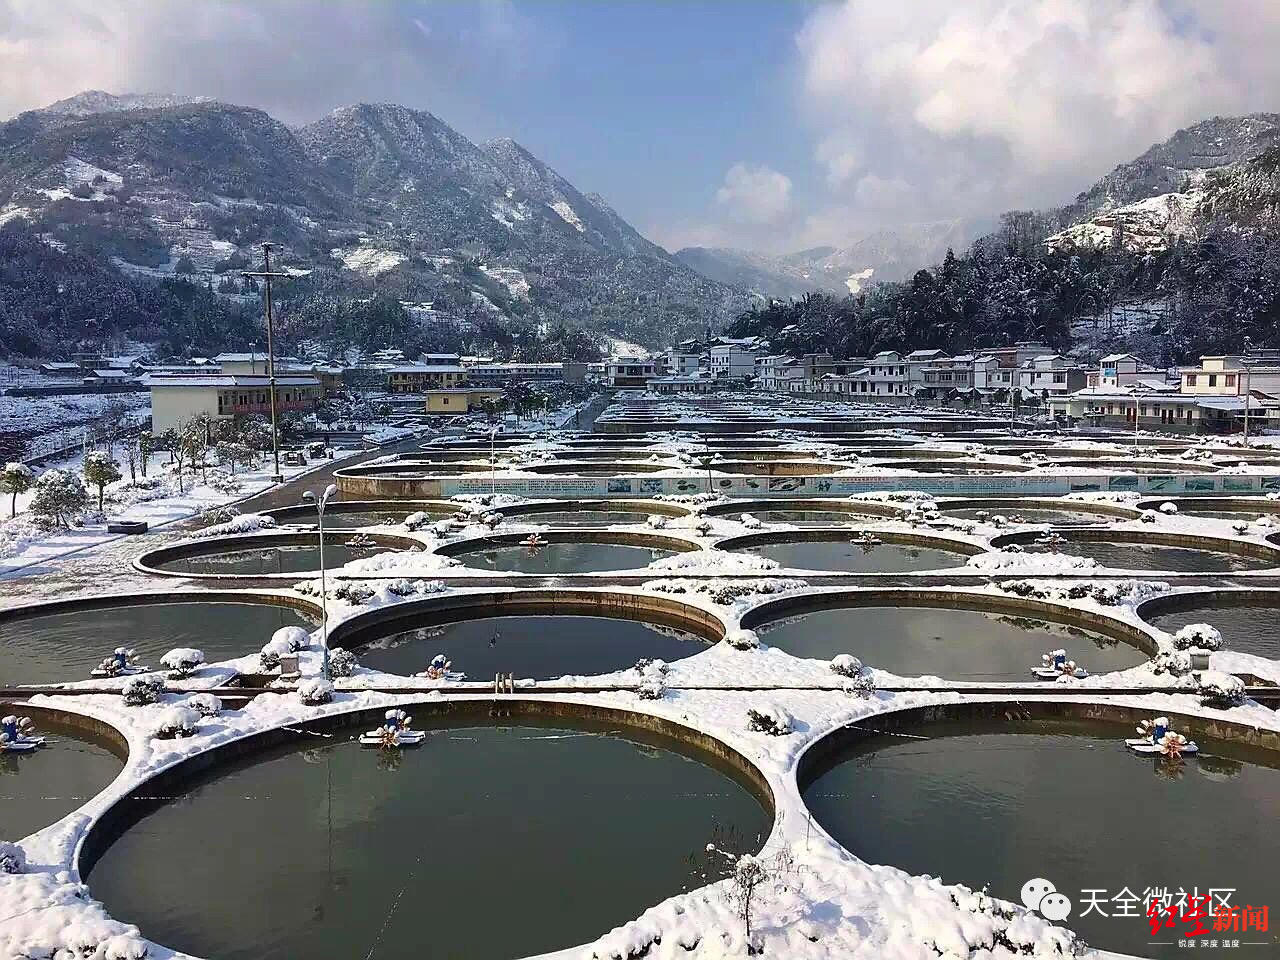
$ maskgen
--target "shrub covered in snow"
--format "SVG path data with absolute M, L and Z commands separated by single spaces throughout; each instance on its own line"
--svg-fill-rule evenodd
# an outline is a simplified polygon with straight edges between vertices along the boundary
M 300 682 L 297 686 L 296 691 L 301 703 L 312 706 L 327 703 L 332 700 L 334 691 L 333 685 L 322 678 L 313 677 Z
M 261 514 L 254 513 L 230 517 L 224 521 L 216 523 L 194 531 L 189 535 L 189 539 L 199 539 L 250 533 L 277 528 L 277 524 L 274 518 Z
M 1174 634 L 1173 643 L 1178 650 L 1200 650 L 1215 651 L 1221 649 L 1222 639 L 1221 633 L 1214 627 L 1206 623 L 1194 623 L 1185 625 Z
M 1088 581 L 1068 583 L 1026 579 L 1002 581 L 997 584 L 999 590 L 1021 597 L 1050 600 L 1074 600 L 1089 599 L 1103 606 L 1117 606 L 1123 603 L 1137 603 L 1149 597 L 1168 591 L 1169 585 L 1163 582 L 1136 580 L 1110 581 L 1103 583 Z
M 170 679 L 180 679 L 186 677 L 194 671 L 205 662 L 205 656 L 201 650 L 193 648 L 176 648 L 169 651 L 161 658 L 160 662 L 169 672 Z
M 748 720 L 748 728 L 753 731 L 765 733 L 771 736 L 783 736 L 792 732 L 794 722 L 792 717 L 785 709 L 775 705 L 758 710 L 750 707 L 747 712 Z
M 870 673 L 863 673 L 846 679 L 841 686 L 843 693 L 863 699 L 873 696 L 877 690 L 874 678 Z
M 1047 553 L 1030 553 L 1014 548 L 1018 545 L 1014 544 L 1000 549 L 970 557 L 967 562 L 968 568 L 981 572 L 997 572 L 1023 570 L 1038 573 L 1068 574 L 1094 570 L 1100 567 L 1099 563 L 1093 558 L 1051 552 Z
M 279 668 L 281 656 L 295 652 L 291 643 L 283 640 L 271 640 L 261 648 L 259 657 L 260 669 L 265 672 Z
M 20 874 L 26 870 L 26 858 L 23 849 L 15 843 L 0 840 L 0 874 Z
M 432 523 L 434 519 L 432 515 L 422 511 L 418 511 L 408 515 L 403 524 L 408 531 L 417 531 Z
M 1179 511 L 1177 505 L 1171 501 L 1166 501 L 1159 506 L 1159 512 L 1166 514 L 1175 514 Z
M 1182 677 L 1191 671 L 1191 659 L 1190 654 L 1184 651 L 1170 651 L 1166 650 L 1160 652 L 1152 658 L 1151 664 L 1154 673 L 1160 675 L 1167 674 L 1174 677 Z
M 696 550 L 680 553 L 655 561 L 648 566 L 648 570 L 657 571 L 709 570 L 713 572 L 736 573 L 750 573 L 776 570 L 780 565 L 777 560 L 752 554 L 743 554 L 711 548 L 706 550 Z
M 650 581 L 643 584 L 643 589 L 668 594 L 707 594 L 716 604 L 728 606 L 741 599 L 761 595 L 774 595 L 806 587 L 807 583 L 803 580 L 791 578 L 765 578 L 745 580 L 730 580 L 722 579 L 698 580 L 680 578 L 676 579 Z
M 1225 709 L 1241 705 L 1245 700 L 1245 684 L 1239 677 L 1219 671 L 1205 671 L 1200 674 L 1197 689 L 1203 706 Z
M 310 634 L 305 628 L 295 625 L 281 627 L 272 633 L 271 641 L 286 644 L 290 653 L 306 648 L 310 641 Z
M 343 581 L 332 591 L 335 598 L 344 600 L 355 606 L 359 606 L 375 595 L 375 590 L 369 585 L 355 581 Z
M 742 628 L 734 628 L 727 632 L 724 639 L 727 644 L 738 650 L 749 650 L 758 648 L 760 644 L 759 637 L 754 630 Z
M 208 693 L 198 693 L 187 698 L 186 705 L 203 717 L 210 717 L 217 716 L 222 710 L 222 701 L 215 695 Z
M 201 713 L 187 706 L 176 705 L 167 708 L 161 713 L 154 731 L 154 737 L 161 739 L 170 739 L 194 736 L 197 732 Z
M 857 657 L 847 654 L 839 654 L 829 662 L 829 667 L 832 672 L 844 677 L 855 677 L 862 673 L 863 664 Z
M 132 706 L 139 706 L 153 704 L 160 700 L 164 690 L 164 680 L 157 675 L 149 674 L 130 678 L 124 685 L 122 689 L 122 695 L 126 704 Z
M 659 673 L 643 676 L 636 688 L 637 696 L 643 700 L 661 700 L 667 692 L 667 684 L 664 676 Z
M 358 659 L 354 653 L 341 647 L 335 647 L 330 650 L 330 672 L 333 677 L 350 677 L 358 666 Z

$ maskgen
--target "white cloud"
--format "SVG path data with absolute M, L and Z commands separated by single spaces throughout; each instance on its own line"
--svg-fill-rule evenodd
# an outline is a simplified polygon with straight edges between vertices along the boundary
M 174 3 L 143 0 L 0 0 L 0 116 L 9 116 L 88 89 L 202 95 L 263 108 L 289 121 L 309 120 L 337 106 L 364 100 L 417 104 L 445 113 L 466 108 L 468 92 L 480 97 L 559 53 L 557 40 L 542 33 L 506 0 L 454 5 L 408 0 L 369 3 L 358 0 L 272 0 L 268 3 L 238 0 Z
M 717 190 L 716 199 L 732 219 L 755 224 L 766 224 L 775 222 L 788 212 L 791 201 L 792 181 L 788 176 L 764 166 L 750 166 L 743 162 L 737 162 L 726 172 L 723 185 Z
M 1200 4 L 1176 0 L 928 0 L 892 4 L 871 0 L 847 0 L 814 10 L 797 36 L 808 116 L 815 130 L 814 156 L 837 200 L 849 202 L 869 219 L 892 183 L 899 218 L 991 214 L 1012 206 L 1064 202 L 1112 166 L 1133 157 L 1181 127 L 1215 114 L 1239 113 L 1280 107 L 1280 59 L 1270 55 L 1280 38 L 1280 4 L 1263 0 Z

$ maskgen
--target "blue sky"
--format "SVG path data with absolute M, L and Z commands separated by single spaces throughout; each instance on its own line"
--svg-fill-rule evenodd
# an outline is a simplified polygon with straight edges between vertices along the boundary
M 1212 115 L 1280 109 L 1280 5 L 1271 0 L 966 0 L 697 0 L 191 0 L 182 4 L 147 0 L 0 0 L 0 114 L 10 115 L 86 89 L 202 95 L 262 107 L 287 122 L 309 121 L 338 106 L 361 101 L 390 101 L 429 110 L 474 139 L 511 135 L 585 191 L 597 191 L 644 233 L 671 249 L 684 244 L 735 245 L 780 253 L 822 243 L 844 244 L 871 231 L 925 221 L 991 217 L 1005 209 L 1063 203 L 1111 168 L 1188 124 Z

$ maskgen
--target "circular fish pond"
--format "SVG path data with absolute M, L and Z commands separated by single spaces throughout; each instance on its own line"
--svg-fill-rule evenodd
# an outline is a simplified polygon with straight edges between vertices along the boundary
M 1277 566 L 1277 561 L 1273 559 L 1231 553 L 1210 549 L 1174 546 L 1151 542 L 1107 540 L 1067 540 L 1051 545 L 1022 541 L 1024 550 L 1041 553 L 1054 551 L 1096 560 L 1101 566 L 1109 569 L 1198 573 L 1226 572 L 1262 569 Z
M 405 675 L 424 671 L 434 656 L 444 654 L 452 663 L 452 668 L 475 680 L 491 679 L 495 673 L 513 673 L 518 678 L 550 679 L 570 674 L 589 676 L 629 668 L 642 658 L 674 661 L 703 651 L 710 641 L 678 627 L 643 621 L 588 615 L 519 615 L 484 617 L 446 622 L 448 614 L 435 614 L 368 628 L 343 638 L 342 643 L 358 650 L 361 665 L 381 671 Z
M 1163 612 L 1142 612 L 1142 616 L 1149 623 L 1171 633 L 1191 623 L 1209 623 L 1221 632 L 1225 649 L 1273 659 L 1280 658 L 1280 593 L 1270 602 L 1223 595 L 1217 598 L 1207 597 L 1197 602 L 1188 600 L 1179 602 L 1178 608 Z M 1149 609 L 1158 610 L 1165 605 L 1165 601 L 1151 604 Z
M 0 675 L 7 685 L 48 684 L 89 679 L 90 673 L 115 647 L 128 647 L 137 650 L 139 663 L 159 669 L 159 658 L 175 647 L 194 647 L 204 652 L 207 663 L 255 653 L 281 626 L 298 625 L 311 629 L 313 624 L 294 608 L 265 603 L 203 601 L 195 602 L 139 602 L 126 605 L 77 606 L 63 612 L 0 616 Z
M 885 534 L 872 535 L 883 542 L 855 542 L 855 534 L 849 533 L 835 538 L 809 539 L 781 539 L 736 546 L 732 542 L 718 544 L 722 548 L 777 560 L 783 568 L 855 573 L 898 573 L 964 566 L 968 554 L 961 550 L 935 545 L 936 541 L 925 544 L 894 542 Z
M 0 713 L 31 717 L 35 724 L 33 735 L 46 737 L 45 745 L 28 753 L 0 752 L 0 826 L 5 840 L 16 841 L 55 822 L 89 800 L 111 782 L 123 767 L 123 747 L 112 741 L 79 728 L 61 723 L 36 710 L 24 710 L 21 704 L 0 707 Z
M 238 538 L 216 538 L 161 548 L 142 557 L 144 565 L 166 572 L 212 576 L 255 576 L 311 572 L 320 570 L 318 535 L 299 533 Z M 349 562 L 389 550 L 421 547 L 415 541 L 382 535 L 325 532 L 325 567 L 332 570 Z
M 397 753 L 362 748 L 340 731 L 330 741 L 312 738 L 248 755 L 168 791 L 174 802 L 130 801 L 133 822 L 104 853 L 88 877 L 92 892 L 117 919 L 138 924 L 150 939 L 192 954 L 224 960 L 312 957 L 365 957 L 376 945 L 377 958 L 464 957 L 480 960 L 509 960 L 588 942 L 689 885 L 705 882 L 693 875 L 688 858 L 718 836 L 742 850 L 758 850 L 771 820 L 753 793 L 688 748 L 599 727 L 559 728 L 523 722 L 509 727 L 457 726 L 432 732 L 422 747 Z M 257 866 L 245 870 L 249 852 Z
M 1046 878 L 1073 903 L 1066 924 L 1092 946 L 1155 959 L 1185 956 L 1177 942 L 1188 926 L 1152 935 L 1141 899 L 1146 891 L 1232 891 L 1229 902 L 1236 906 L 1272 904 L 1280 899 L 1274 821 L 1280 814 L 1280 775 L 1273 756 L 1195 737 L 1203 753 L 1179 761 L 1135 756 L 1121 742 L 1136 735 L 1131 725 L 1061 720 L 1010 723 L 1002 719 L 891 725 L 892 735 L 868 734 L 818 756 L 800 780 L 804 798 L 817 821 L 840 843 L 864 860 L 967 885 L 1017 903 L 1027 880 Z M 1228 935 L 1255 942 L 1274 948 L 1274 933 Z
M 828 607 L 757 625 L 762 641 L 800 657 L 828 659 L 840 654 L 852 654 L 871 666 L 904 676 L 936 675 L 950 680 L 1035 682 L 1030 669 L 1041 666 L 1042 654 L 1064 648 L 1069 659 L 1094 674 L 1133 667 L 1149 658 L 1138 649 L 1110 637 L 1042 619 L 967 609 L 886 605 Z
M 674 548 L 680 542 L 669 538 L 648 537 L 640 538 L 641 542 L 627 542 L 595 539 L 583 540 L 558 538 L 554 535 L 540 535 L 537 543 L 522 543 L 526 538 L 513 535 L 508 537 L 491 537 L 475 542 L 464 542 L 448 545 L 437 552 L 457 559 L 472 568 L 501 572 L 514 572 L 537 575 L 565 574 L 637 569 L 682 551 Z M 609 534 L 594 534 L 598 537 Z

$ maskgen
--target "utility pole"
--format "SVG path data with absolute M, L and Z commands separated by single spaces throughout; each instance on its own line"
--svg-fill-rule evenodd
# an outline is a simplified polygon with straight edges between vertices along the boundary
M 1248 356 L 1251 350 L 1251 340 L 1247 336 L 1243 339 L 1244 349 L 1244 355 L 1242 359 L 1242 378 L 1244 390 L 1244 405 L 1243 438 L 1244 446 L 1249 447 L 1249 427 L 1250 387 L 1249 380 L 1250 374 Z
M 271 421 L 273 436 L 273 455 L 274 467 L 273 482 L 282 482 L 283 478 L 280 468 L 277 414 L 276 379 L 273 346 L 273 320 L 271 279 L 276 278 L 286 278 L 288 274 L 271 272 L 270 258 L 271 244 L 265 241 L 262 245 L 264 256 L 264 270 L 260 272 L 246 272 L 241 275 L 247 278 L 262 278 L 265 282 L 265 310 L 267 337 L 267 370 L 269 385 Z

